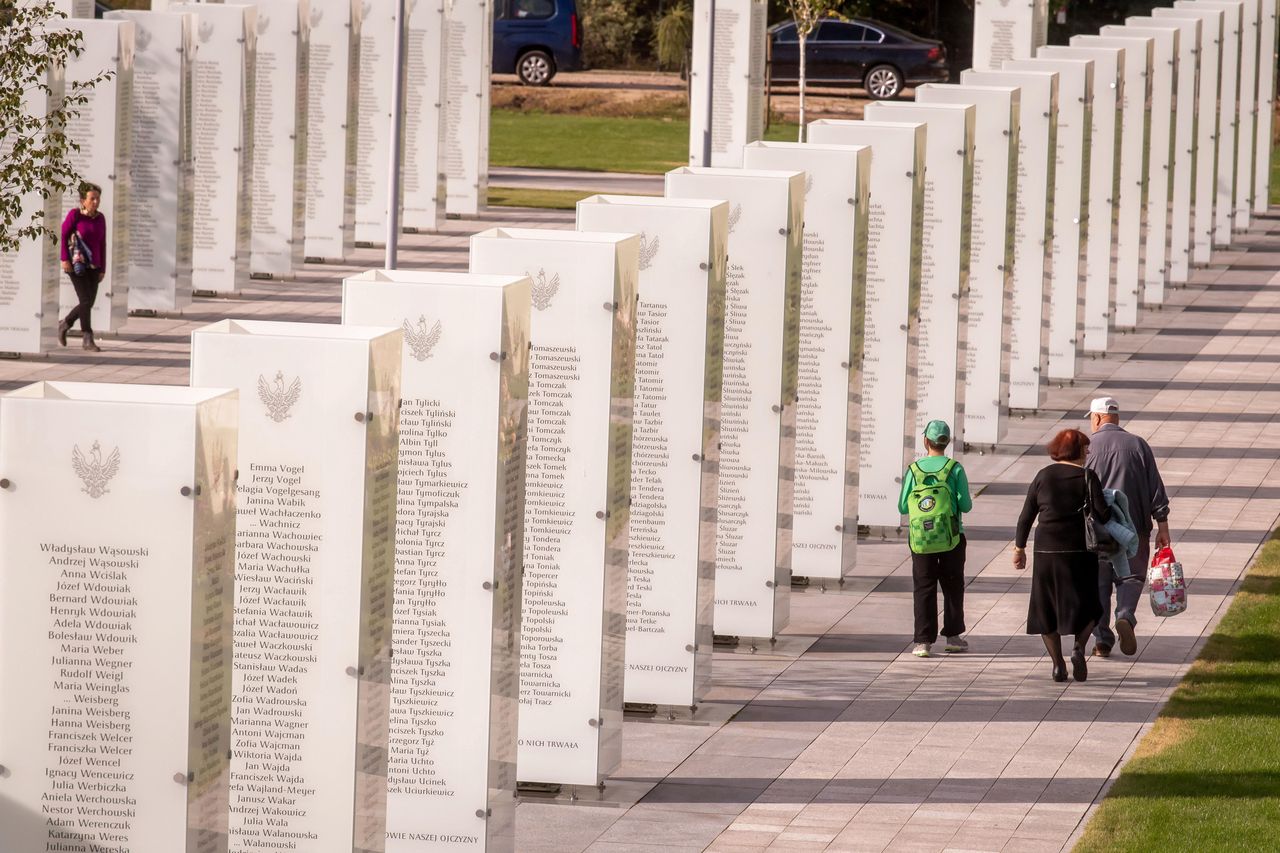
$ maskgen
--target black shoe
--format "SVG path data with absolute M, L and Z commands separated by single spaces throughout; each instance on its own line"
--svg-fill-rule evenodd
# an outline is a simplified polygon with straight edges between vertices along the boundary
M 69 325 L 64 321 L 60 321 L 57 330 L 59 344 L 64 347 L 67 346 L 67 336 L 69 329 Z
M 1052 677 L 1054 682 L 1066 682 L 1068 679 L 1066 671 L 1065 664 L 1059 665 L 1055 663 L 1053 667 Z
M 82 348 L 86 351 L 97 352 L 101 352 L 101 348 L 95 344 L 94 336 L 92 332 L 84 332 L 82 338 Z
M 1096 643 L 1092 651 L 1092 655 L 1105 659 L 1111 657 L 1112 646 L 1104 643 Z
M 1072 665 L 1072 674 L 1075 681 L 1080 682 L 1086 682 L 1088 674 L 1086 658 L 1082 648 L 1076 648 L 1073 652 L 1071 659 Z
M 1136 638 L 1134 625 L 1124 618 L 1121 618 L 1116 620 L 1116 632 L 1119 637 L 1119 644 L 1121 652 L 1130 657 L 1136 653 Z

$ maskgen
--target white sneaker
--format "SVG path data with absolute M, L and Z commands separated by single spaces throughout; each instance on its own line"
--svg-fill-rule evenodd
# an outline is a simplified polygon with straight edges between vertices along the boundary
M 930 656 L 931 652 L 931 644 L 918 643 L 913 646 L 912 654 L 917 657 L 926 658 Z
M 961 653 L 969 651 L 969 644 L 964 638 L 957 636 L 945 638 L 945 651 L 949 653 Z

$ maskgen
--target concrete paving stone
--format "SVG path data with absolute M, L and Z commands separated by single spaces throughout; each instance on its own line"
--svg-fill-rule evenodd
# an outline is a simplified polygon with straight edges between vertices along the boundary
M 603 842 L 642 844 L 661 846 L 689 846 L 706 847 L 733 821 L 730 816 L 699 813 L 667 813 L 660 815 L 649 813 L 633 812 L 618 818 L 597 840 Z

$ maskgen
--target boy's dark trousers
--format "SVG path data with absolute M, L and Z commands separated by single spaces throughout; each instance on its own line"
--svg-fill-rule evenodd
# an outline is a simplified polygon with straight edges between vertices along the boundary
M 963 606 L 966 539 L 962 534 L 958 545 L 950 551 L 928 555 L 912 554 L 913 595 L 914 601 L 915 643 L 933 644 L 939 636 L 937 595 L 938 587 L 941 586 L 944 602 L 942 637 L 959 636 L 966 631 Z

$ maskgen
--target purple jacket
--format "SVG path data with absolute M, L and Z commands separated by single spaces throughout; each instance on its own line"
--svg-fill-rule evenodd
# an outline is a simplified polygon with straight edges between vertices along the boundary
M 92 218 L 84 215 L 78 207 L 70 210 L 63 222 L 61 232 L 61 260 L 69 262 L 71 258 L 68 243 L 73 228 L 77 231 L 92 257 L 92 267 L 99 270 L 105 270 L 107 257 L 107 226 L 105 216 L 100 212 Z

